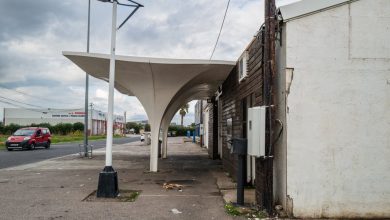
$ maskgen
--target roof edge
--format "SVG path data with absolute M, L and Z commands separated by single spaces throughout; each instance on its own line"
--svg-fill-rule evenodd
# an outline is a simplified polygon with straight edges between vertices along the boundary
M 287 5 L 279 7 L 279 11 L 280 10 L 283 17 L 283 22 L 287 22 L 314 14 L 334 8 L 339 7 L 346 4 L 352 3 L 360 0 L 303 0 L 298 2 L 297 2 Z
M 236 61 L 214 60 L 189 59 L 180 59 L 164 58 L 142 57 L 130 56 L 116 55 L 116 60 L 121 61 L 137 62 L 142 63 L 146 63 L 167 64 L 209 64 L 230 65 L 236 65 Z M 110 59 L 110 55 L 108 54 L 95 53 L 79 52 L 63 51 L 62 53 L 65 57 L 72 56 L 76 56 L 89 57 L 105 59 Z

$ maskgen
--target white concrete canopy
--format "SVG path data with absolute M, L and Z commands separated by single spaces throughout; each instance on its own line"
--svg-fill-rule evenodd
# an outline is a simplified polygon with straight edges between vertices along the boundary
M 169 124 L 174 115 L 181 106 L 187 102 L 196 99 L 211 97 L 217 89 L 217 88 L 226 78 L 237 62 L 227 61 L 180 59 L 169 59 L 140 57 L 120 56 L 116 56 L 115 83 L 115 87 L 119 92 L 132 96 L 136 96 L 142 104 L 148 116 L 149 122 L 151 126 L 152 138 L 150 161 L 150 171 L 157 172 L 158 150 L 158 140 L 160 128 L 162 128 L 165 149 L 164 153 L 166 156 L 166 135 Z M 63 52 L 64 55 L 86 72 L 95 77 L 108 82 L 109 64 L 109 54 L 96 54 L 81 52 Z

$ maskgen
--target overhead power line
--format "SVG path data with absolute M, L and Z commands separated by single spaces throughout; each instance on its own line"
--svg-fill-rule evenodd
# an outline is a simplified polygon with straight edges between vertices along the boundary
M 221 33 L 223 28 L 227 13 L 230 3 L 230 0 L 228 0 L 228 1 L 224 15 L 220 29 L 215 45 L 212 52 L 209 60 L 211 60 L 218 44 Z
M 65 110 L 61 109 L 43 108 L 28 108 L 19 104 L 16 104 L 8 101 L 0 100 L 0 103 L 2 103 L 14 106 L 14 107 L 18 107 L 18 108 L 35 112 L 42 113 L 53 113 L 62 112 Z M 75 108 L 73 109 L 65 109 L 69 111 L 74 111 L 83 110 L 83 108 Z
M 0 103 L 4 103 L 7 104 L 23 109 L 35 112 L 41 113 L 43 112 L 35 109 L 27 108 L 23 106 L 9 102 L 8 101 L 0 100 Z
M 1 88 L 14 92 L 18 93 L 25 96 L 31 97 L 35 99 L 38 99 L 36 96 L 31 95 L 27 93 L 12 89 L 8 88 L 4 86 L 0 85 L 0 89 Z M 39 101 L 40 100 L 45 100 L 51 102 L 57 102 L 58 104 L 58 100 L 48 99 L 43 97 L 39 97 Z M 71 104 L 73 103 L 66 102 L 62 102 L 61 100 L 61 104 Z
M 23 102 L 8 98 L 1 96 L 0 97 L 0 98 L 5 99 L 9 101 L 15 102 L 26 105 L 38 108 L 46 108 L 44 107 L 35 105 Z

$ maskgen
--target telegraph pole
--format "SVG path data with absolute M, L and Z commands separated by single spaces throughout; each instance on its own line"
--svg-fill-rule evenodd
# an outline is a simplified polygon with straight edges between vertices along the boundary
M 88 157 L 88 107 L 89 87 L 89 75 L 90 74 L 86 73 L 85 88 L 85 105 L 84 128 L 84 156 L 87 157 Z M 90 8 L 91 0 L 88 0 L 88 16 L 87 35 L 87 53 L 89 53 L 90 37 Z M 91 116 L 92 118 L 92 113 Z
M 265 16 L 264 47 L 263 69 L 264 77 L 263 95 L 264 99 L 263 104 L 269 108 L 267 108 L 266 125 L 266 138 L 265 142 L 266 146 L 266 158 L 260 162 L 261 171 L 265 177 L 260 180 L 261 190 L 259 205 L 266 209 L 271 214 L 273 210 L 273 154 L 274 150 L 272 148 L 272 116 L 274 111 L 273 107 L 274 103 L 273 86 L 273 81 L 275 78 L 275 45 L 276 11 L 275 0 L 265 0 Z

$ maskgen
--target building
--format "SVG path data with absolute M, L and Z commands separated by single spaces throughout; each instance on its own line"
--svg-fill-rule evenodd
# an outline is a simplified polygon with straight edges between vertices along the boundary
M 149 124 L 148 120 L 140 120 L 136 121 L 129 121 L 131 122 L 144 125 Z
M 390 217 L 390 163 L 388 159 L 390 155 L 390 98 L 389 94 L 390 62 L 390 2 L 385 0 L 305 0 L 279 8 L 275 46 L 275 60 L 276 74 L 271 82 L 272 112 L 273 120 L 271 134 L 272 148 L 266 146 L 266 157 L 248 156 L 246 170 L 247 184 L 255 184 L 257 203 L 272 212 L 275 205 L 281 205 L 289 215 L 301 218 L 381 218 Z M 238 60 L 236 65 L 222 85 L 222 93 L 216 94 L 214 107 L 218 114 L 208 118 L 210 122 L 218 118 L 217 132 L 208 132 L 211 137 L 218 139 L 217 144 L 209 139 L 208 147 L 214 149 L 222 160 L 224 168 L 234 176 L 237 171 L 237 158 L 229 152 L 229 138 L 248 138 L 248 108 L 255 106 L 264 106 L 265 64 L 264 58 L 266 41 L 264 25 Z
M 199 138 L 199 142 L 202 147 L 209 148 L 210 135 L 209 135 L 211 131 L 209 130 L 213 127 L 209 121 L 210 116 L 212 109 L 211 99 L 207 99 L 209 100 L 198 100 L 195 105 L 195 135 Z
M 26 126 L 33 124 L 48 123 L 54 125 L 61 123 L 74 123 L 79 122 L 84 123 L 84 118 L 85 114 L 84 109 L 38 109 L 4 108 L 4 124 L 7 125 L 12 124 L 10 123 Z M 88 116 L 89 122 L 88 126 L 90 134 L 95 135 L 100 135 L 106 133 L 106 113 L 94 109 L 89 111 Z M 124 116 L 116 115 L 114 117 L 114 132 L 117 134 L 122 134 L 125 126 L 124 123 L 125 123 Z
M 271 4 L 266 7 L 265 23 L 236 62 L 208 60 L 193 60 L 116 56 L 115 83 L 117 90 L 128 95 L 136 95 L 144 107 L 151 124 L 151 136 L 150 171 L 158 172 L 158 141 L 161 136 L 163 158 L 167 157 L 167 132 L 170 121 L 182 105 L 192 100 L 209 100 L 205 108 L 199 107 L 201 111 L 208 111 L 207 121 L 199 119 L 205 115 L 198 112 L 199 123 L 207 127 L 207 145 L 211 158 L 221 159 L 225 170 L 235 177 L 237 172 L 237 157 L 231 153 L 231 140 L 235 138 L 246 138 L 265 135 L 265 152 L 259 156 L 247 156 L 245 169 L 246 183 L 255 186 L 257 205 L 273 214 L 275 205 L 281 205 L 287 215 L 302 218 L 390 218 L 390 194 L 390 147 L 390 99 L 389 95 L 390 65 L 390 4 L 388 0 L 303 0 L 277 9 Z M 64 52 L 64 55 L 85 71 L 102 80 L 108 80 L 109 55 L 78 52 Z M 262 105 L 267 111 L 266 129 L 260 134 L 250 133 L 248 110 Z

